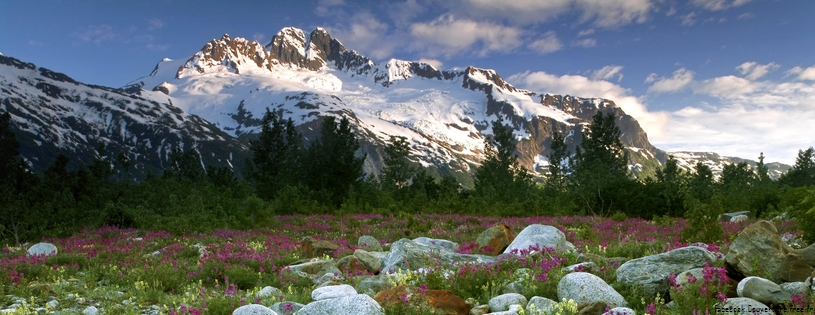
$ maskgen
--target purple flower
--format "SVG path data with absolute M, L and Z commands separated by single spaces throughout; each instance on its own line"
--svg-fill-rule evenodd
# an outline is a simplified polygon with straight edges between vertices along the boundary
M 652 314 L 652 315 L 656 313 L 656 307 L 655 303 L 651 302 L 653 303 L 649 303 L 646 308 L 646 313 L 648 314 Z

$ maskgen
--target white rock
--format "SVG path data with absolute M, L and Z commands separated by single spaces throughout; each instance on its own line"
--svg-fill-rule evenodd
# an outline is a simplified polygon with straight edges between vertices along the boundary
M 312 302 L 300 309 L 297 315 L 384 315 L 384 310 L 374 299 L 367 295 L 362 294 L 351 296 L 347 296 L 333 299 L 321 300 Z
M 636 315 L 635 311 L 632 309 L 625 307 L 615 307 L 604 313 L 601 315 Z
M 517 250 L 518 252 L 528 250 L 532 247 L 535 246 L 542 248 L 553 248 L 557 250 L 574 250 L 575 246 L 566 240 L 565 234 L 555 227 L 546 225 L 532 224 L 523 229 L 503 252 L 505 254 L 511 253 L 513 250 Z
M 84 315 L 96 315 L 99 313 L 98 309 L 94 306 L 90 306 L 86 308 L 85 308 L 83 312 Z
M 51 310 L 52 310 L 56 309 L 59 305 L 59 301 L 55 300 L 51 300 L 46 303 L 46 306 Z
M 259 298 L 266 297 L 270 297 L 268 296 L 274 297 L 278 297 L 284 293 L 279 289 L 271 286 L 267 286 L 263 288 L 256 294 L 256 297 L 261 297 Z
M 28 250 L 28 256 L 32 256 L 41 255 L 49 256 L 56 255 L 58 251 L 56 246 L 50 243 L 41 242 L 31 246 Z
M 250 304 L 239 307 L 233 311 L 232 315 L 279 315 L 273 311 L 269 308 L 265 306 L 257 304 Z
M 501 311 L 505 311 L 509 310 L 511 305 L 516 305 L 514 304 L 522 305 L 526 305 L 528 301 L 523 295 L 516 293 L 507 293 L 491 298 L 488 303 L 492 312 Z
M 312 291 L 311 295 L 313 300 L 318 301 L 322 300 L 333 299 L 348 296 L 353 296 L 358 294 L 356 290 L 352 286 L 345 284 L 340 285 L 325 286 L 318 288 Z
M 744 221 L 748 219 L 747 215 L 736 215 L 730 219 L 730 222 L 734 223 Z
M 530 315 L 546 314 L 555 311 L 557 302 L 547 298 L 538 296 L 533 296 L 529 301 L 526 307 L 526 310 L 531 312 Z
M 517 315 L 523 310 L 522 306 L 517 304 L 512 304 L 514 305 L 510 305 L 508 310 L 505 311 L 491 312 L 484 315 Z
M 623 297 L 602 279 L 592 274 L 583 272 L 576 272 L 565 275 L 560 281 L 557 287 L 558 299 L 574 300 L 575 304 L 591 303 L 597 301 L 603 301 L 611 307 L 615 307 L 620 306 L 624 307 L 628 305 Z
M 364 235 L 359 237 L 358 242 L 358 248 L 360 248 L 369 251 L 382 251 L 382 247 L 380 243 L 377 239 L 372 236 L 368 235 Z

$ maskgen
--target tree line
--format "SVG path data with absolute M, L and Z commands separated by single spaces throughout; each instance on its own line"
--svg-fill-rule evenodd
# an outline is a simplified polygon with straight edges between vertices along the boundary
M 363 173 L 364 156 L 357 156 L 360 145 L 347 118 L 323 117 L 320 137 L 307 144 L 290 119 L 284 119 L 281 114 L 267 110 L 262 120 L 260 136 L 249 144 L 253 156 L 240 180 L 230 168 L 203 166 L 199 154 L 194 148 L 183 150 L 176 148 L 169 154 L 169 165 L 163 172 L 136 183 L 128 179 L 129 163 L 123 155 L 113 156 L 100 146 L 93 162 L 73 170 L 67 168 L 69 157 L 61 155 L 41 174 L 32 173 L 19 155 L 8 112 L 0 118 L 0 240 L 17 243 L 36 240 L 44 236 L 67 236 L 83 228 L 106 225 L 168 231 L 179 234 L 223 228 L 249 229 L 276 224 L 275 215 L 377 213 L 405 216 L 419 212 L 511 216 L 594 215 L 623 219 L 630 217 L 652 219 L 685 217 L 694 223 L 690 233 L 710 233 L 717 216 L 725 212 L 749 211 L 753 217 L 768 218 L 785 212 L 809 230 L 815 230 L 815 186 L 815 149 L 801 150 L 794 166 L 777 180 L 771 179 L 761 153 L 757 167 L 751 168 L 745 162 L 727 164 L 717 179 L 708 165 L 699 162 L 691 172 L 682 171 L 672 156 L 652 177 L 636 178 L 628 167 L 629 159 L 622 143 L 614 114 L 596 113 L 575 153 L 569 153 L 563 133 L 557 130 L 553 133 L 547 175 L 538 179 L 518 163 L 515 153 L 517 144 L 511 128 L 499 116 L 491 125 L 492 134 L 485 138 L 486 159 L 474 171 L 474 189 L 463 189 L 453 176 L 435 176 L 410 156 L 410 145 L 405 138 L 391 137 L 384 149 L 383 168 L 378 177 Z

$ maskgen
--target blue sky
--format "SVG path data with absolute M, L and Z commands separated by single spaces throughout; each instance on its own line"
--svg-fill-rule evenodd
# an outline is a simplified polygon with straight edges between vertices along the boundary
M 187 59 L 208 41 L 227 33 L 234 37 L 255 39 L 266 45 L 282 27 L 295 26 L 307 31 L 323 26 L 347 47 L 380 62 L 393 58 L 427 61 L 443 69 L 471 66 L 494 69 L 512 84 L 538 92 L 610 98 L 639 120 L 655 146 L 667 150 L 713 151 L 725 155 L 755 158 L 763 151 L 769 161 L 793 162 L 798 151 L 815 144 L 815 0 L 553 0 L 543 1 L 447 0 L 367 1 L 335 0 L 303 1 L 89 1 L 7 1 L 0 15 L 0 53 L 55 70 L 87 83 L 117 87 L 149 73 L 161 58 Z

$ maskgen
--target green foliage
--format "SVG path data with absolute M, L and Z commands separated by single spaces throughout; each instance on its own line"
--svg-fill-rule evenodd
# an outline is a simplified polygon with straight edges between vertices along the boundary
M 559 192 L 565 189 L 565 177 L 567 173 L 567 167 L 566 162 L 569 154 L 564 135 L 560 132 L 554 129 L 551 142 L 551 152 L 548 157 L 548 169 L 549 173 L 546 182 L 546 188 L 555 191 Z
M 718 198 L 713 198 L 707 205 L 695 200 L 690 199 L 687 206 L 689 210 L 686 214 L 687 226 L 682 233 L 686 241 L 691 242 L 695 242 L 714 243 L 723 240 L 724 230 L 717 217 L 725 212 L 723 208 L 722 201 Z
M 623 222 L 627 220 L 628 218 L 626 214 L 620 211 L 617 212 L 613 214 L 615 215 L 612 215 L 611 219 L 616 222 Z
M 539 194 L 526 169 L 520 166 L 514 154 L 516 145 L 512 130 L 509 125 L 504 125 L 502 119 L 499 115 L 492 125 L 493 135 L 485 139 L 485 150 L 487 157 L 475 171 L 475 188 L 473 192 L 473 202 L 476 208 L 480 208 L 486 210 L 494 207 L 493 205 L 497 202 L 504 204 L 525 204 Z M 516 215 L 517 211 L 509 210 L 507 214 Z M 529 209 L 530 207 L 520 206 Z
M 609 112 L 606 116 L 599 110 L 594 116 L 591 124 L 573 158 L 570 166 L 573 171 L 573 190 L 577 197 L 579 205 L 583 207 L 587 213 L 598 215 L 609 215 L 614 207 L 624 207 L 625 200 L 617 197 L 623 192 L 619 189 L 631 181 L 628 169 L 628 158 L 620 138 L 621 132 L 615 121 L 615 113 Z
M 780 183 L 793 187 L 802 187 L 815 185 L 815 148 L 811 147 L 805 150 L 799 150 L 799 152 L 794 165 L 787 173 L 783 174 L 779 180 Z
M 303 175 L 300 171 L 303 166 L 303 150 L 302 137 L 296 129 L 291 119 L 283 120 L 282 113 L 273 113 L 267 108 L 261 123 L 261 132 L 258 139 L 250 142 L 250 148 L 252 152 L 252 170 L 249 174 L 249 178 L 254 182 L 257 192 L 260 197 L 268 200 L 275 196 L 280 190 L 287 186 L 295 186 L 302 182 Z
M 384 167 L 381 174 L 383 189 L 396 192 L 401 190 L 410 184 L 418 172 L 417 169 L 408 158 L 410 149 L 409 145 L 404 137 L 397 137 L 391 136 L 390 141 L 385 148 Z
M 359 144 L 350 126 L 348 119 L 343 117 L 337 125 L 334 117 L 326 117 L 323 121 L 320 138 L 312 143 L 308 150 L 308 154 L 305 162 L 306 182 L 307 186 L 316 193 L 318 199 L 335 209 L 339 207 L 347 196 L 351 187 L 357 185 L 363 178 L 362 166 L 366 157 L 356 157 L 356 152 L 359 148 Z

